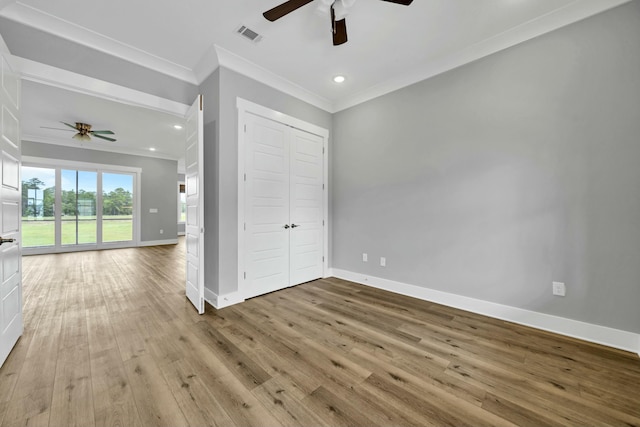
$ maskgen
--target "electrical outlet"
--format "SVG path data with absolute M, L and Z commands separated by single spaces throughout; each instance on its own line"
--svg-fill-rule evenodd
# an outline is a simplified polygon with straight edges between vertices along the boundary
M 368 262 L 368 257 L 367 253 L 363 253 L 362 256 L 362 261 L 364 262 Z
M 559 282 L 552 282 L 553 295 L 560 296 L 565 296 L 566 294 L 566 288 L 565 283 Z
M 160 229 L 159 233 L 160 231 L 160 234 L 163 234 L 163 229 Z
M 380 260 L 380 266 L 385 267 L 386 265 L 386 259 L 385 257 L 381 257 Z

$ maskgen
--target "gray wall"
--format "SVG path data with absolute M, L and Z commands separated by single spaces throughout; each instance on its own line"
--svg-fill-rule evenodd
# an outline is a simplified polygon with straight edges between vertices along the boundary
M 333 267 L 634 332 L 640 332 L 640 139 L 640 2 L 636 1 L 438 76 L 334 115 L 333 182 Z M 566 282 L 566 298 L 551 296 L 551 281 Z M 387 268 L 379 267 L 379 256 L 387 257 Z M 362 263 L 362 252 L 369 254 L 369 263 Z
M 226 68 L 219 67 L 219 125 L 218 129 L 219 143 L 217 147 L 217 158 L 214 160 L 207 156 L 207 168 L 211 160 L 217 163 L 218 212 L 218 279 L 218 285 L 214 291 L 220 295 L 237 291 L 237 270 L 238 266 L 237 251 L 237 177 L 238 171 L 237 142 L 237 112 L 236 101 L 239 97 L 325 128 L 331 130 L 332 120 L 331 114 L 261 83 Z
M 24 141 L 22 141 L 22 155 L 28 156 L 112 165 L 116 165 L 141 168 L 141 242 L 150 241 L 175 239 L 177 235 L 177 225 L 176 218 L 177 212 L 176 189 L 177 161 L 107 152 Z M 149 213 L 149 208 L 158 208 L 158 213 Z M 163 229 L 164 233 L 160 234 L 159 229 Z

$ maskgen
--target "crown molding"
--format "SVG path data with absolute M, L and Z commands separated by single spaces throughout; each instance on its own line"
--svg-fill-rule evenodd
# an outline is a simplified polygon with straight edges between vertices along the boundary
M 546 14 L 512 28 L 453 53 L 422 64 L 411 71 L 400 76 L 373 86 L 352 96 L 345 97 L 334 104 L 333 112 L 338 112 L 429 78 L 453 69 L 539 36 L 626 3 L 632 0 L 575 0 L 575 1 Z
M 211 45 L 203 55 L 194 69 L 194 74 L 198 85 L 201 85 L 220 65 L 215 45 Z
M 262 67 L 239 56 L 215 44 L 215 52 L 216 50 L 219 65 L 237 72 L 282 92 L 297 98 L 325 111 L 333 113 L 334 111 L 332 102 Z
M 198 84 L 192 70 L 132 46 L 120 42 L 78 25 L 46 13 L 18 1 L 3 8 L 0 14 L 6 18 L 80 44 L 110 55 L 192 84 Z
M 140 91 L 58 68 L 19 57 L 13 56 L 14 64 L 22 79 L 84 94 L 121 103 L 153 110 L 174 115 L 180 117 L 185 117 L 190 106 L 171 100 L 159 97 Z

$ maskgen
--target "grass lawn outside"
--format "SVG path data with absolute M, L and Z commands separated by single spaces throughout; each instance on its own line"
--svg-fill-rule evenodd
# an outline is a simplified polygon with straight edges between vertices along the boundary
M 55 222 L 53 218 L 34 219 L 32 218 L 22 218 L 22 247 L 55 246 Z M 129 241 L 133 240 L 133 221 L 131 216 L 109 216 L 105 215 L 103 218 L 103 242 L 110 242 Z M 79 217 L 78 226 L 78 244 L 96 243 L 97 226 L 96 217 Z M 71 220 L 62 219 L 62 245 L 76 244 L 76 223 L 75 219 Z

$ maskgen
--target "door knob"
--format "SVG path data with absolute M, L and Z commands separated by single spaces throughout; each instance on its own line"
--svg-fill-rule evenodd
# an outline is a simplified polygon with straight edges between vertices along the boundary
M 293 224 L 292 222 L 291 227 L 291 228 L 295 228 L 300 226 L 301 225 Z
M 287 224 L 286 223 L 283 227 L 283 228 L 288 229 L 291 227 Z
M 7 239 L 0 237 L 0 245 L 2 245 L 4 243 L 12 243 L 16 240 L 12 238 Z

